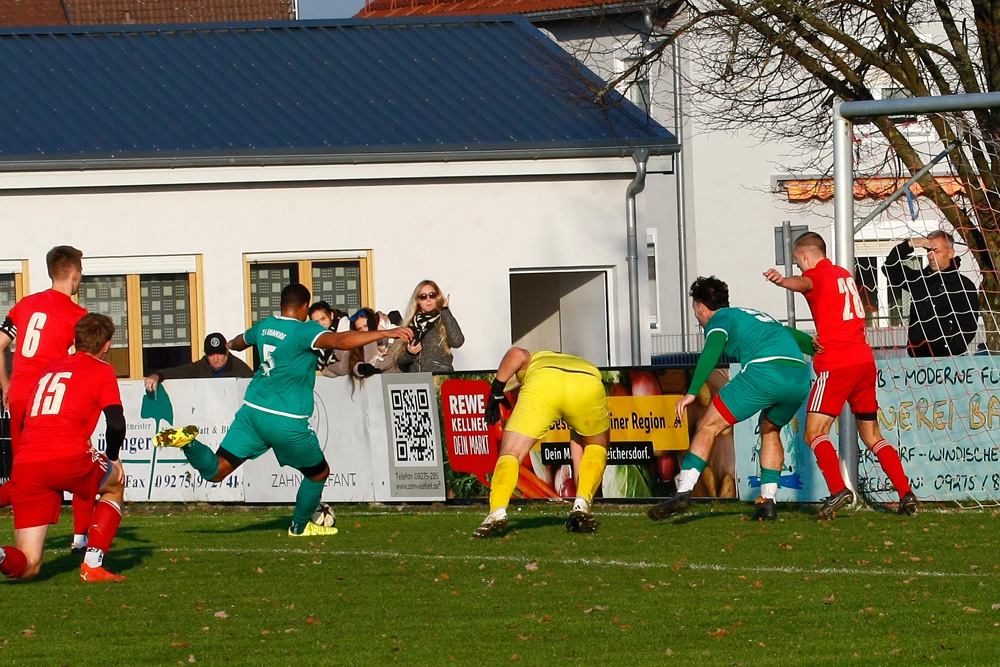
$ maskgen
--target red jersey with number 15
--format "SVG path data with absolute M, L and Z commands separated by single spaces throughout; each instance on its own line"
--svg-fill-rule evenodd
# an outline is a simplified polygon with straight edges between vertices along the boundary
M 70 458 L 90 451 L 89 438 L 93 433 L 103 408 L 114 405 L 122 405 L 116 374 L 112 366 L 87 354 L 79 352 L 53 362 L 45 368 L 27 407 L 20 444 L 15 456 L 15 463 Z
M 824 259 L 815 267 L 801 274 L 812 281 L 813 288 L 804 294 L 812 313 L 820 343 L 824 351 L 814 357 L 814 366 L 817 372 L 868 362 L 874 362 L 874 357 L 864 333 L 865 321 L 864 306 L 852 275 L 844 268 L 834 264 L 828 259 Z
M 13 324 L 16 339 L 10 390 L 10 400 L 28 400 L 43 370 L 54 360 L 67 356 L 75 341 L 75 325 L 88 311 L 73 302 L 69 296 L 52 288 L 21 299 L 11 309 L 8 316 Z

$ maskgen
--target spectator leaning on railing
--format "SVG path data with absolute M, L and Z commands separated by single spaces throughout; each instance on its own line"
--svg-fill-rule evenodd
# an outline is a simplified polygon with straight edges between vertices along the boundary
M 145 378 L 145 386 L 148 391 L 155 392 L 160 382 L 169 379 L 208 378 L 221 377 L 234 377 L 251 378 L 254 374 L 253 370 L 244 362 L 230 353 L 224 336 L 220 333 L 212 333 L 207 336 L 204 343 L 205 354 L 200 360 L 180 366 L 158 370 Z
M 976 287 L 971 280 L 959 272 L 959 258 L 955 257 L 954 242 L 950 234 L 937 230 L 928 234 L 926 238 L 914 238 L 902 242 L 891 250 L 882 269 L 891 287 L 906 289 L 911 295 L 907 352 L 911 357 L 933 357 L 958 355 L 966 352 L 978 329 L 980 303 Z M 911 268 L 902 263 L 918 247 L 927 249 L 928 266 L 922 269 Z

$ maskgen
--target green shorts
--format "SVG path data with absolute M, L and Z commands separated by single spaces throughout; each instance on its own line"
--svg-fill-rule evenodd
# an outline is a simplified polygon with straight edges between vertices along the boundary
M 325 458 L 317 437 L 308 424 L 308 419 L 287 417 L 266 412 L 243 405 L 239 410 L 233 422 L 219 446 L 241 459 L 255 459 L 270 449 L 274 450 L 276 458 L 280 464 L 297 469 L 318 465 Z
M 795 366 L 766 362 L 750 364 L 719 391 L 715 406 L 731 425 L 747 419 L 759 412 L 776 426 L 781 427 L 789 423 L 807 397 L 810 389 L 810 376 L 806 365 Z

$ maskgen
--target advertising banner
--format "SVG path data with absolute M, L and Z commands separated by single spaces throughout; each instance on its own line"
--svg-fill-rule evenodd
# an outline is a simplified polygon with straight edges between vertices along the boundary
M 997 437 L 1000 427 L 1000 373 L 992 356 L 966 356 L 962 357 L 926 359 L 896 359 L 878 362 L 879 425 L 884 437 L 898 447 L 901 460 L 917 498 L 943 501 L 964 500 L 995 500 L 1000 492 L 1000 451 Z M 896 495 L 873 455 L 863 447 L 860 465 L 861 482 L 872 496 L 881 500 L 897 500 Z
M 672 486 L 678 467 L 678 457 L 688 448 L 690 425 L 686 419 L 675 424 L 674 408 L 681 395 L 677 388 L 686 384 L 686 372 L 673 370 L 624 369 L 602 371 L 611 417 L 611 429 L 607 468 L 599 495 L 608 498 L 642 498 L 665 494 Z M 503 407 L 501 423 L 490 426 L 485 423 L 484 412 L 493 374 L 455 374 L 437 378 L 440 390 L 445 446 L 448 458 L 449 492 L 455 496 L 482 496 L 488 494 L 488 487 L 503 436 L 503 425 L 512 412 Z M 566 423 L 560 420 L 554 424 L 521 464 L 517 494 L 523 498 L 574 497 L 576 492 L 572 471 L 571 433 Z M 506 395 L 515 407 L 518 397 L 516 389 Z
M 309 420 L 331 469 L 322 498 L 329 502 L 363 502 L 379 500 L 444 500 L 445 493 L 434 379 L 428 374 L 375 376 L 355 385 L 347 378 L 317 377 L 315 388 L 315 410 Z M 199 441 L 214 450 L 219 446 L 242 403 L 250 379 L 210 379 L 172 380 L 160 384 L 155 394 L 146 392 L 143 381 L 119 381 L 128 432 L 120 453 L 126 474 L 126 501 L 147 501 L 293 503 L 302 477 L 298 471 L 278 465 L 272 451 L 245 463 L 221 483 L 206 482 L 187 462 L 180 450 L 171 448 L 158 449 L 152 446 L 153 435 L 161 429 L 192 424 L 199 427 Z M 91 440 L 103 452 L 106 427 L 101 416 Z

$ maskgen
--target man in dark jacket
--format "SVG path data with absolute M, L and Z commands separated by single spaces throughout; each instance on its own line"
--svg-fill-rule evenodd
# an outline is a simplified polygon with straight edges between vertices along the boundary
M 977 331 L 980 305 L 977 289 L 971 280 L 958 272 L 959 260 L 955 256 L 954 243 L 950 234 L 942 231 L 933 231 L 924 238 L 915 238 L 902 242 L 891 250 L 882 269 L 888 279 L 890 286 L 907 290 L 911 296 L 907 351 L 910 357 L 933 357 L 958 355 L 966 352 Z M 928 266 L 921 270 L 906 266 L 903 262 L 918 247 L 927 248 Z
M 195 362 L 175 367 L 159 370 L 146 377 L 145 384 L 147 391 L 155 392 L 160 382 L 167 379 L 209 378 L 220 377 L 233 377 L 252 378 L 255 372 L 242 360 L 230 354 L 225 337 L 220 333 L 212 333 L 207 336 L 204 343 L 205 354 L 201 359 Z

